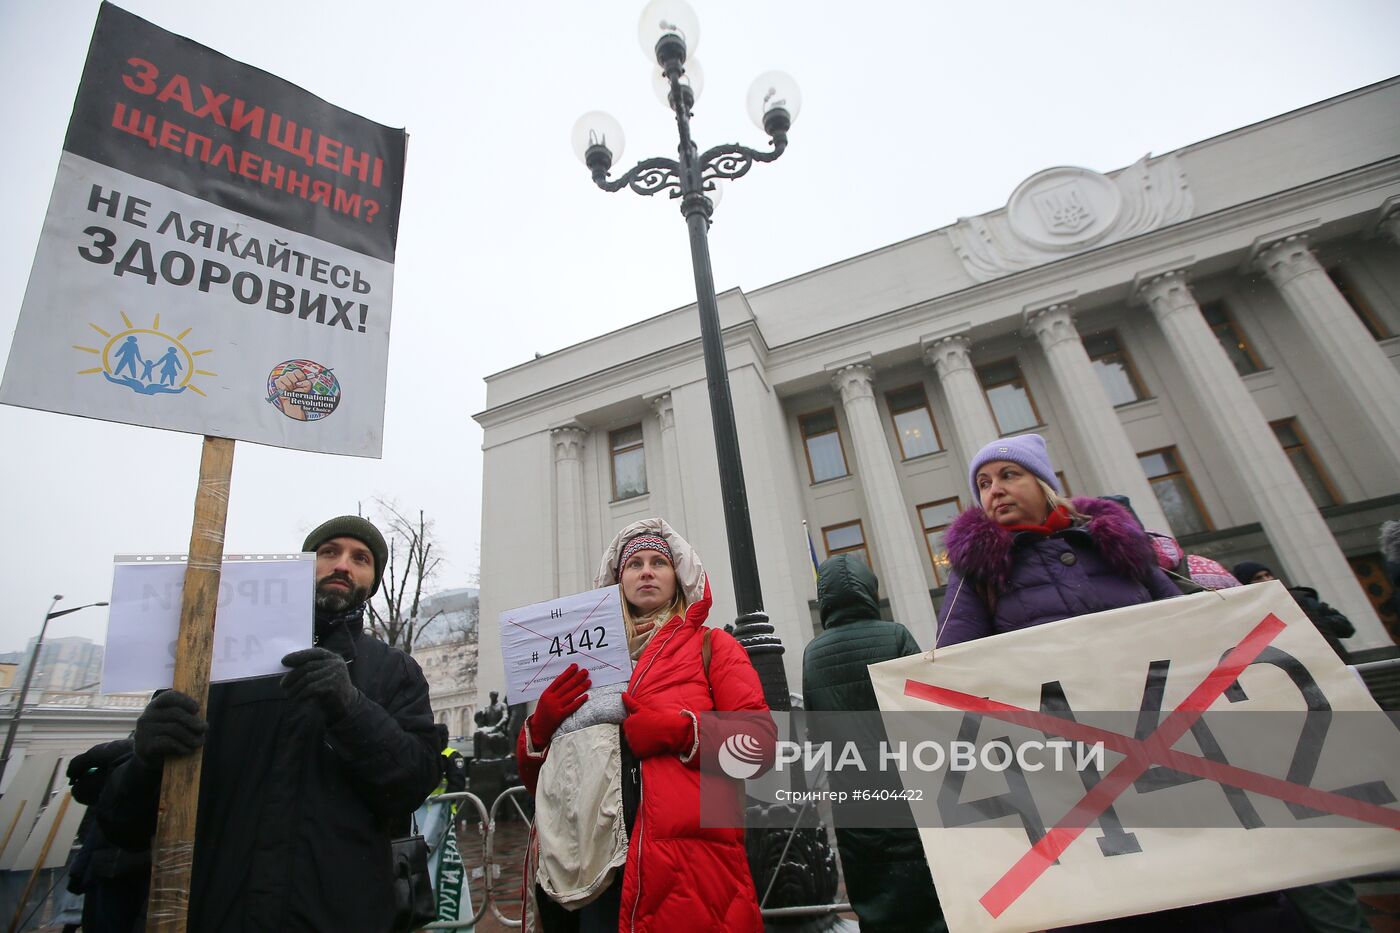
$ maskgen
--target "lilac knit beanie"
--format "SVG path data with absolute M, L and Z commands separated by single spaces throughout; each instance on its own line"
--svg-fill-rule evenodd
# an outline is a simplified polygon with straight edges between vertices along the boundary
M 1041 435 L 1032 433 L 996 440 L 983 447 L 972 460 L 969 470 L 969 480 L 974 502 L 980 501 L 980 493 L 977 486 L 976 477 L 980 468 L 987 463 L 997 461 L 1010 461 L 1020 465 L 1042 480 L 1058 494 L 1062 491 L 1048 456 L 1044 439 Z

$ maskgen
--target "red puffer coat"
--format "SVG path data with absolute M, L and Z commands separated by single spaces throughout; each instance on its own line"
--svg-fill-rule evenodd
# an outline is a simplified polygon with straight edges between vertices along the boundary
M 728 822 L 733 828 L 701 828 L 701 752 L 684 764 L 675 753 L 641 759 L 641 800 L 630 837 L 623 876 L 618 930 L 628 933 L 684 933 L 719 930 L 759 933 L 763 927 L 740 824 L 742 785 L 735 781 L 732 800 L 715 801 L 712 782 L 728 779 L 706 774 L 707 823 Z M 617 583 L 613 570 L 621 544 L 643 530 L 665 536 L 676 558 L 678 581 L 692 601 L 684 615 L 675 616 L 652 635 L 635 666 L 626 692 L 641 708 L 663 710 L 768 712 L 761 685 L 745 650 L 726 631 L 710 629 L 711 656 L 707 678 L 703 657 L 704 626 L 712 601 L 709 584 L 691 547 L 663 521 L 651 519 L 623 528 L 605 554 L 595 586 Z M 526 756 L 523 729 L 516 744 L 521 780 L 533 795 L 544 759 Z M 767 733 L 754 736 L 770 753 L 777 735 L 771 717 L 765 715 L 743 720 L 743 731 Z M 709 805 L 728 806 L 732 802 L 731 818 L 717 819 Z M 717 741 L 707 727 L 705 742 Z
M 642 759 L 642 801 L 630 841 L 623 881 L 619 931 L 761 931 L 763 926 L 744 847 L 743 829 L 700 827 L 700 754 L 686 764 L 673 754 Z M 744 649 L 726 631 L 711 630 L 712 655 L 707 682 L 702 659 L 703 625 L 712 601 L 707 582 L 703 599 L 666 624 L 651 640 L 638 661 L 629 684 L 629 695 L 644 708 L 669 709 L 680 707 L 698 713 L 710 711 L 767 711 L 759 679 Z

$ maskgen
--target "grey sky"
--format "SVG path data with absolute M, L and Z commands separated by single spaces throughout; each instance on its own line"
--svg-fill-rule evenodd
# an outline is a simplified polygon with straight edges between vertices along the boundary
M 285 550 L 320 520 L 382 495 L 434 516 L 449 562 L 440 586 L 462 585 L 478 563 L 481 436 L 470 415 L 485 406 L 484 375 L 694 300 L 684 224 L 673 202 L 598 192 L 568 148 L 569 128 L 584 110 L 607 109 L 628 134 L 623 163 L 675 153 L 674 124 L 654 96 L 635 34 L 640 3 L 304 3 L 252 0 L 231 4 L 128 0 L 121 5 L 157 24 L 299 84 L 333 103 L 410 132 L 396 278 L 383 460 L 371 461 L 237 445 L 226 547 L 229 552 Z M 765 141 L 744 113 L 744 93 L 755 75 L 774 67 L 795 75 L 805 101 L 786 155 L 727 188 L 710 241 L 717 286 L 755 288 L 1001 206 L 1020 180 L 1041 169 L 1067 163 L 1107 171 L 1400 73 L 1400 5 L 1388 0 L 1038 3 L 832 2 L 825 0 L 692 0 L 700 16 L 705 87 L 693 123 L 700 144 Z M 54 592 L 73 605 L 108 598 L 113 553 L 185 551 L 188 540 L 200 438 L 0 406 L 2 524 L 0 650 L 18 649 L 33 635 Z M 0 329 L 7 354 L 98 5 L 97 0 L 0 0 L 0 124 L 8 131 L 0 154 L 7 222 L 0 230 Z M 87 610 L 54 623 L 51 634 L 102 638 L 105 610 Z

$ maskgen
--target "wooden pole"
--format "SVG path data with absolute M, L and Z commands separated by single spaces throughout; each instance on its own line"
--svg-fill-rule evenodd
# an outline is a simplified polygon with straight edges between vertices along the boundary
M 71 799 L 71 794 L 65 790 L 62 796 L 56 817 L 48 832 L 40 853 L 21 895 L 16 913 L 8 929 L 8 933 L 15 933 L 20 928 L 24 909 L 33 891 L 40 873 L 51 849 Z
M 27 799 L 23 799 L 20 803 L 19 807 L 16 811 L 15 816 L 7 830 L 0 844 L 0 853 L 3 853 L 8 846 L 10 840 L 23 814 L 25 806 L 27 805 Z
M 207 703 L 216 611 L 234 447 L 233 439 L 205 436 L 183 590 L 173 688 L 194 698 L 204 714 Z M 185 933 L 186 928 L 202 759 L 201 753 L 167 759 L 164 763 L 156 834 L 152 846 L 152 875 L 148 906 L 147 930 L 156 933 Z

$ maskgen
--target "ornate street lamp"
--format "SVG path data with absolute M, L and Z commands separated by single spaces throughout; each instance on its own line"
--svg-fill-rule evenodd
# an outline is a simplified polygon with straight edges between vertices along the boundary
M 56 594 L 45 616 L 29 660 L 28 668 L 13 711 L 3 748 L 0 752 L 0 778 L 4 775 L 22 715 L 25 701 L 34 673 L 37 668 L 48 624 L 53 619 L 88 608 L 109 605 L 106 601 L 93 603 L 54 612 L 53 607 L 64 597 Z
M 647 158 L 616 178 L 609 178 L 609 171 L 622 154 L 624 139 L 621 127 L 610 115 L 594 111 L 579 118 L 572 132 L 573 148 L 601 189 L 612 192 L 626 188 L 648 197 L 664 191 L 677 200 L 688 225 L 705 365 L 738 617 L 734 634 L 748 652 L 758 672 L 770 709 L 789 710 L 789 694 L 782 663 L 783 646 L 764 612 L 760 584 L 708 246 L 707 234 L 717 195 L 716 180 L 743 177 L 756 162 L 774 162 L 786 149 L 788 132 L 800 109 L 800 96 L 794 81 L 782 72 L 767 72 L 755 80 L 748 94 L 749 116 L 771 138 L 772 150 L 760 151 L 738 144 L 719 145 L 700 152 L 690 134 L 691 111 L 703 83 L 693 55 L 699 39 L 699 24 L 693 10 L 682 0 L 653 0 L 642 12 L 638 32 L 644 53 L 660 67 L 653 84 L 674 114 L 679 135 L 678 159 Z

